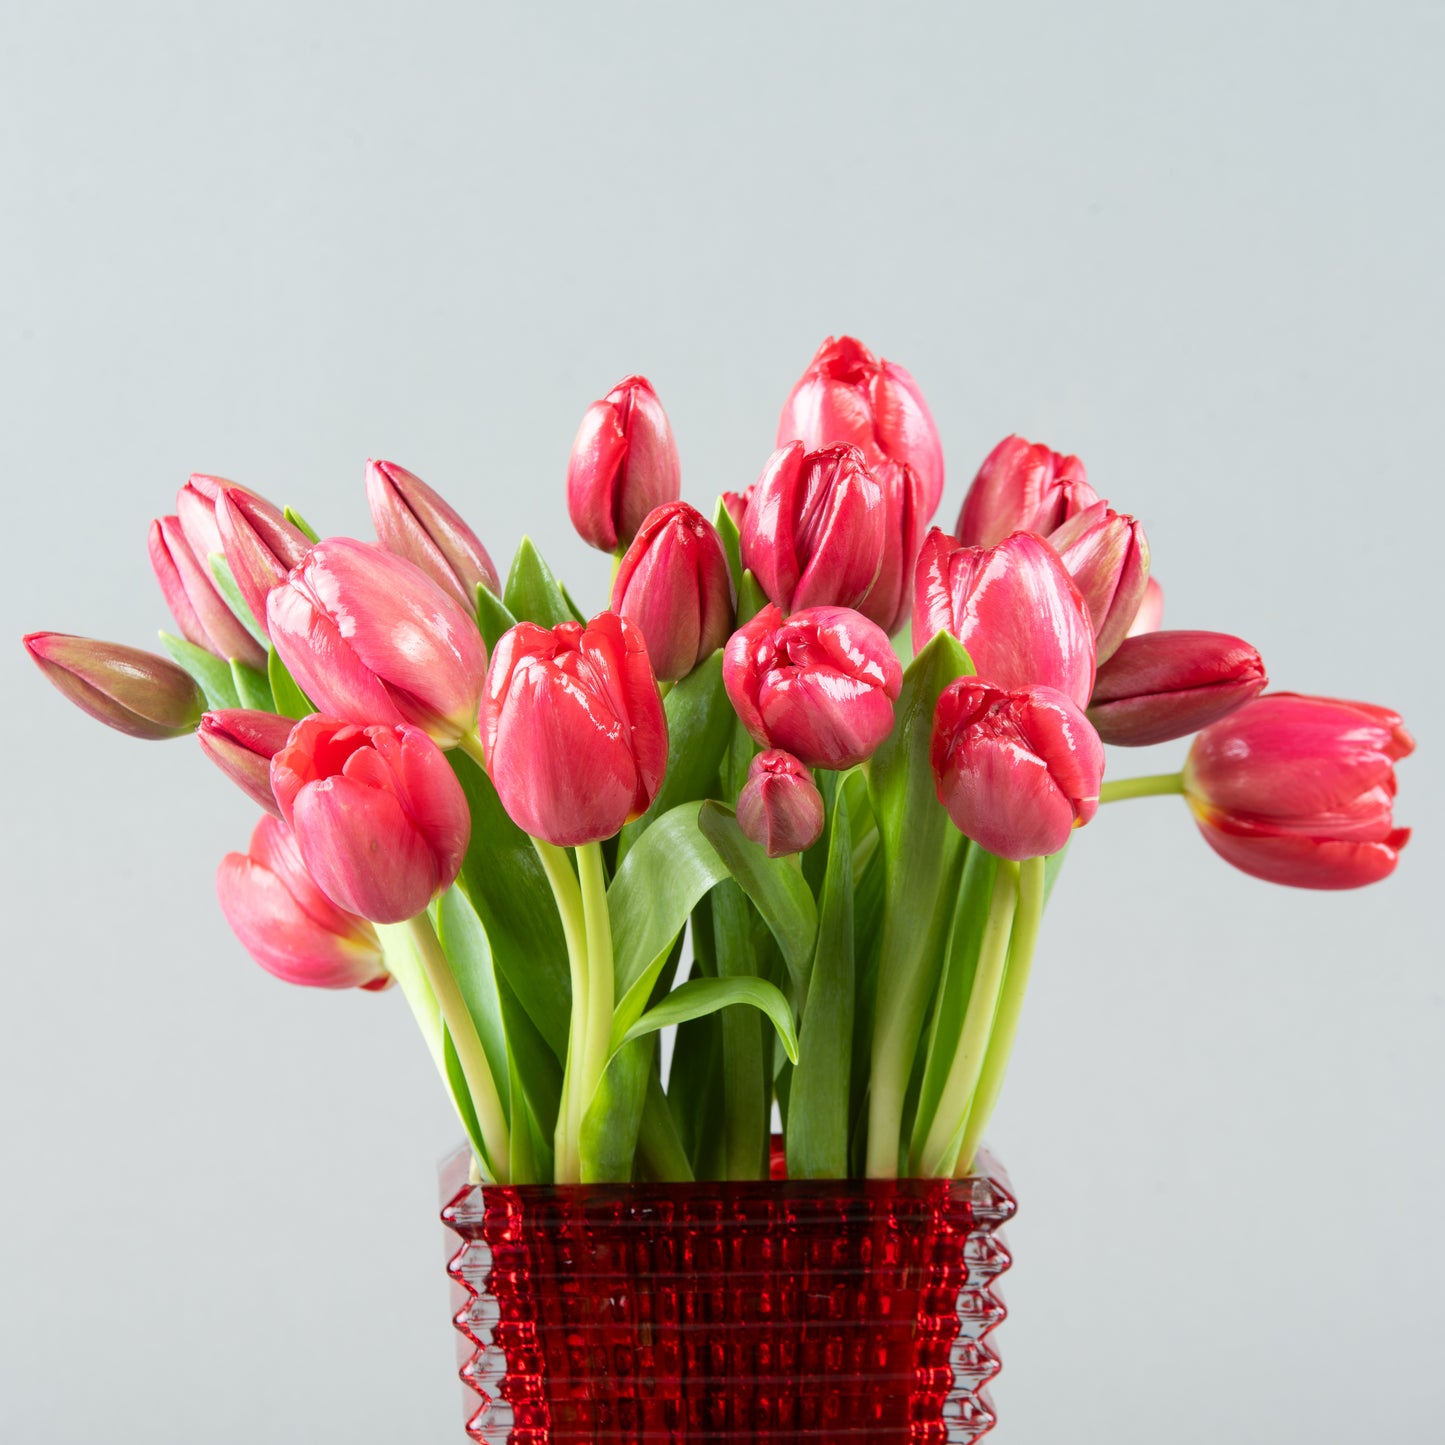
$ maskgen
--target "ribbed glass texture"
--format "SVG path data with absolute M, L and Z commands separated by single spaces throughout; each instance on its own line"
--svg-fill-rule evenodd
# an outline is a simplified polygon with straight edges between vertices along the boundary
M 443 1166 L 443 1220 L 448 1227 L 462 1379 L 469 1388 L 466 1434 L 484 1445 L 661 1445 L 665 1442 L 856 1442 L 860 1445 L 930 1445 L 977 1441 L 996 1423 L 986 1387 L 1001 1367 L 988 1337 L 1006 1314 L 995 1283 L 1010 1261 L 999 1228 L 1016 1210 L 1006 1176 L 986 1154 L 969 1179 L 486 1187 L 468 1183 L 464 1151 Z

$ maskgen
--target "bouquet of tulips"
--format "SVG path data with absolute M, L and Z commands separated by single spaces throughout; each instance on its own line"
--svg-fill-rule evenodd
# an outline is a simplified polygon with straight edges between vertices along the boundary
M 966 1173 L 1000 1093 L 1050 886 L 1072 837 L 1104 800 L 1181 793 L 1212 849 L 1247 874 L 1300 887 L 1347 888 L 1384 878 L 1408 836 L 1393 825 L 1394 765 L 1413 746 L 1397 714 L 1369 704 L 1271 692 L 1256 649 L 1232 635 L 1164 630 L 1143 527 L 1095 493 L 1079 460 L 1011 436 L 984 459 L 952 534 L 928 526 L 943 492 L 943 451 L 914 379 L 849 338 L 828 339 L 785 402 L 775 450 L 752 487 L 720 498 L 711 520 L 680 499 L 679 457 L 664 409 L 646 379 L 629 377 L 586 411 L 568 466 L 567 508 L 580 535 L 616 559 L 609 606 L 589 618 L 525 538 L 503 582 L 480 539 L 438 493 L 394 463 L 369 463 L 366 486 L 378 541 L 328 538 L 244 486 L 197 474 L 150 532 L 150 558 L 181 635 L 161 635 L 170 659 L 116 644 L 39 632 L 26 645 L 54 685 L 99 721 L 143 739 L 195 734 L 208 756 L 264 809 L 247 851 L 221 861 L 217 889 L 226 920 L 262 967 L 300 985 L 397 989 L 407 999 L 487 1180 L 516 1182 L 768 1177 L 776 1109 L 792 1178 Z M 1150 744 L 1197 733 L 1181 773 L 1104 782 L 1105 744 Z M 677 1030 L 668 1069 L 658 1043 L 662 1029 Z

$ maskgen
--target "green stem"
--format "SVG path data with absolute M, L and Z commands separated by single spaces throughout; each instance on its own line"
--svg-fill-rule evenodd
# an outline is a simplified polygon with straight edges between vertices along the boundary
M 456 745 L 479 766 L 483 771 L 487 771 L 487 761 L 483 744 L 478 733 L 474 731 L 463 734 Z
M 1105 781 L 1100 788 L 1100 802 L 1104 803 L 1138 797 L 1177 794 L 1184 793 L 1183 773 L 1173 773 Z
M 956 1171 L 959 1178 L 968 1173 L 999 1096 L 1015 1040 L 1039 932 L 1045 895 L 1045 859 L 1033 858 L 1019 864 L 1019 898 L 1005 974 L 990 1040 L 964 1130 Z
M 579 1127 L 608 1062 L 615 1002 L 614 961 L 605 867 L 600 843 L 594 841 L 577 847 L 576 852 L 587 947 L 587 1010 L 584 1061 L 577 1097 L 579 1105 L 577 1121 Z

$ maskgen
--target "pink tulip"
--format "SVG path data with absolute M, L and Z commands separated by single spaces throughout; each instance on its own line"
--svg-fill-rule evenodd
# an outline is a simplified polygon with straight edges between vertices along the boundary
M 884 493 L 867 468 L 862 453 L 849 445 L 807 453 L 801 442 L 792 442 L 774 452 L 751 494 L 741 533 L 741 554 L 744 567 L 752 571 L 767 597 L 785 611 L 817 606 L 861 607 L 879 574 L 884 538 Z
M 294 725 L 292 720 L 269 712 L 241 709 L 231 709 L 205 713 L 196 734 L 203 752 L 229 777 L 263 808 L 279 817 L 280 811 L 271 788 L 270 775 L 271 759 L 287 744 Z
M 1038 685 L 1059 689 L 1083 709 L 1093 688 L 1095 665 L 1093 629 L 1086 604 L 1055 552 L 1048 544 L 1030 533 L 1016 532 L 991 549 L 964 546 L 936 527 L 925 540 L 916 569 L 912 638 L 916 653 L 938 632 L 946 630 L 962 642 L 978 674 L 1009 690 Z
M 149 553 L 152 566 L 167 603 L 185 639 L 223 659 L 242 661 L 260 670 L 266 667 L 267 655 L 226 604 L 213 581 L 208 562 L 196 557 L 183 533 L 178 516 L 173 515 L 152 521 L 149 537 Z
M 194 732 L 205 707 L 204 695 L 190 675 L 167 659 L 127 646 L 53 632 L 36 632 L 23 637 L 25 648 L 47 678 L 69 700 L 93 718 L 122 733 L 147 740 L 164 740 Z
M 883 629 L 857 613 L 841 607 L 817 607 L 794 613 L 785 621 L 777 605 L 769 605 L 730 638 L 724 653 L 723 676 L 729 698 L 752 738 L 767 748 L 787 750 L 808 766 L 842 770 L 868 758 L 892 731 L 894 704 L 901 689 L 902 669 Z
M 475 728 L 487 653 L 472 617 L 416 565 L 377 546 L 345 538 L 330 538 L 313 546 L 283 585 L 272 590 L 266 603 L 270 639 L 298 685 L 325 713 L 360 724 L 415 724 L 443 747 L 451 747 Z
M 608 838 L 648 808 L 662 782 L 668 754 L 667 724 L 642 632 L 625 618 L 605 611 L 584 627 L 569 621 L 549 630 L 529 622 L 519 623 L 499 640 L 488 672 L 480 725 L 491 778 L 509 815 L 528 834 L 559 846 L 575 846 Z
M 1067 695 L 1043 685 L 1006 690 L 980 677 L 962 677 L 943 691 L 935 711 L 930 754 L 938 797 L 960 831 L 996 856 L 1020 861 L 1057 852 L 1066 844 L 1073 828 L 1087 823 L 1097 809 L 1104 762 L 1103 746 L 1090 724 Z
M 799 853 L 813 846 L 822 835 L 825 818 L 824 802 L 810 771 L 795 757 L 781 750 L 763 751 L 752 760 L 747 781 L 738 798 L 736 814 L 742 832 L 774 858 Z
M 634 375 L 618 383 L 604 399 L 591 405 L 584 417 L 572 449 L 567 480 L 568 511 L 576 531 L 591 545 L 605 552 L 627 547 L 651 510 L 680 496 L 680 463 L 668 419 L 649 381 Z
M 477 608 L 477 585 L 484 585 L 494 594 L 501 594 L 500 579 L 487 550 L 461 517 L 443 498 L 412 473 L 392 462 L 367 462 L 366 489 L 371 514 L 380 544 L 417 565 L 471 613 Z
M 799 439 L 810 452 L 842 444 L 856 446 L 882 484 L 892 469 L 908 468 L 916 479 L 919 535 L 938 506 L 944 483 L 943 454 L 936 427 L 915 381 L 900 365 L 876 359 L 860 341 L 846 336 L 826 339 L 784 405 L 776 435 L 779 446 Z
M 1371 704 L 1285 693 L 1261 695 L 1201 732 L 1191 748 L 1182 777 L 1186 799 L 1207 842 L 1221 857 L 1246 873 L 1271 882 L 1316 889 L 1343 889 L 1379 881 L 1393 871 L 1410 830 L 1394 827 L 1392 813 L 1396 789 L 1394 764 L 1415 746 L 1397 713 Z
M 1151 575 L 1147 581 L 1142 601 L 1127 634 L 1130 638 L 1157 631 L 1162 627 L 1163 611 L 1163 594 L 1161 584 Z
M 611 610 L 627 618 L 642 634 L 656 677 L 669 681 L 681 680 L 726 642 L 734 621 L 733 589 L 725 552 L 715 527 L 689 504 L 679 501 L 663 505 L 648 515 L 619 565 L 612 588 Z
M 216 501 L 222 489 L 234 487 L 244 492 L 248 489 L 226 479 L 195 472 L 177 494 L 176 511 L 182 530 L 195 557 L 208 565 L 210 557 L 224 551 L 216 516 Z
M 1259 652 L 1243 640 L 1223 634 L 1195 631 L 1158 631 L 1126 639 L 1109 660 L 1099 667 L 1087 716 L 1106 743 L 1129 746 L 1149 745 L 1184 736 L 1223 718 L 1261 692 L 1268 682 Z
M 755 486 L 750 486 L 742 492 L 724 491 L 721 495 L 721 500 L 726 511 L 740 533 L 744 525 L 746 514 L 755 491 Z
M 316 714 L 298 723 L 271 763 L 271 784 L 282 818 L 294 833 L 306 870 L 336 906 L 378 923 L 402 922 L 416 916 L 456 880 L 470 837 L 470 816 L 464 792 L 441 751 L 421 729 L 410 724 L 362 727 Z
M 383 989 L 391 982 L 375 931 L 365 919 L 339 909 L 308 876 L 294 837 L 278 818 L 264 815 L 255 826 L 248 854 L 231 853 L 220 863 L 216 881 L 221 910 L 243 946 L 264 969 L 284 981 L 313 987 Z
M 1116 513 L 1101 501 L 1063 523 L 1048 538 L 1086 602 L 1094 628 L 1096 660 L 1101 665 L 1123 641 L 1138 614 L 1147 586 L 1150 552 L 1143 528 L 1134 518 Z
M 286 582 L 289 572 L 304 560 L 311 547 L 308 537 L 286 519 L 283 511 L 264 499 L 237 486 L 223 486 L 215 502 L 215 517 L 225 556 L 238 587 L 261 628 L 267 628 L 267 601 L 272 590 Z
M 965 545 L 990 548 L 1015 531 L 1027 531 L 1047 537 L 1073 516 L 1100 501 L 1097 494 L 1088 483 L 1083 463 L 1076 456 L 1065 456 L 1015 435 L 1001 441 L 985 460 L 968 491 L 957 523 L 956 534 Z

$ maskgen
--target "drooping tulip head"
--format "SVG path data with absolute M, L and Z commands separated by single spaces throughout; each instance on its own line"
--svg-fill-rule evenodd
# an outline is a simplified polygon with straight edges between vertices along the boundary
M 967 546 L 991 548 L 1015 531 L 1029 531 L 1046 538 L 1073 516 L 1100 501 L 1097 494 L 1088 483 L 1085 468 L 1079 457 L 1062 455 L 1014 434 L 1001 441 L 984 461 L 965 498 L 956 527 L 957 538 Z
M 208 558 L 199 558 L 192 550 L 176 514 L 153 521 L 149 532 L 148 549 L 153 571 L 184 639 L 224 660 L 238 660 L 258 669 L 265 669 L 267 654 L 230 609 L 213 581 Z
M 824 802 L 811 773 L 795 756 L 779 749 L 759 753 L 750 764 L 748 778 L 738 797 L 736 816 L 741 831 L 774 858 L 802 852 L 814 845 L 822 835 L 825 819 Z
M 250 797 L 266 810 L 279 817 L 281 812 L 271 789 L 270 774 L 271 759 L 288 743 L 294 725 L 293 720 L 267 712 L 243 709 L 208 711 L 201 719 L 196 734 L 203 752 Z

